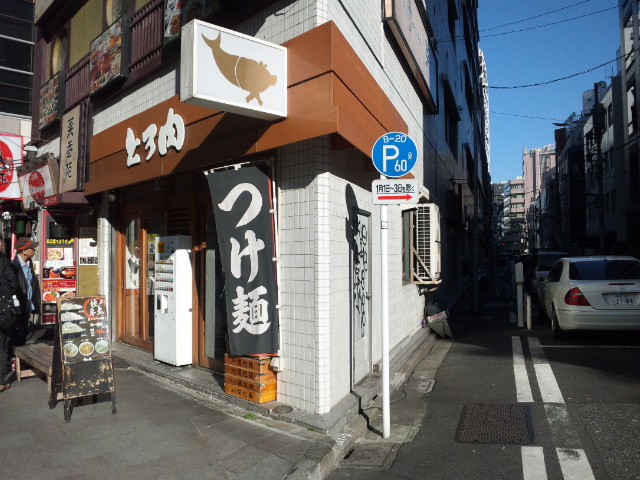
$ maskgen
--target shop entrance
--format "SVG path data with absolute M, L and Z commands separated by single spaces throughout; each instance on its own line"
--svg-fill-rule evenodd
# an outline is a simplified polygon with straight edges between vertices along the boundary
M 126 343 L 137 346 L 147 351 L 153 351 L 154 325 L 153 307 L 154 289 L 154 255 L 155 237 L 162 233 L 163 222 L 159 216 L 151 216 L 138 213 L 122 215 L 122 234 L 119 239 L 118 260 L 121 281 L 120 293 L 122 313 L 121 317 L 120 340 Z

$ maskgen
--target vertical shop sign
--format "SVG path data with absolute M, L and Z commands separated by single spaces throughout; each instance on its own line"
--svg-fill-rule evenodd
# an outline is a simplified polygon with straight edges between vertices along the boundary
M 81 103 L 62 117 L 62 126 L 60 148 L 60 160 L 59 183 L 58 193 L 66 192 L 78 189 L 78 173 L 80 142 L 81 141 L 82 109 L 83 104 Z
M 268 354 L 277 352 L 279 327 L 276 307 L 277 297 L 274 262 L 273 225 L 271 209 L 270 181 L 268 176 L 255 166 L 234 170 L 212 173 L 207 176 L 212 198 L 225 282 L 231 351 L 232 355 Z

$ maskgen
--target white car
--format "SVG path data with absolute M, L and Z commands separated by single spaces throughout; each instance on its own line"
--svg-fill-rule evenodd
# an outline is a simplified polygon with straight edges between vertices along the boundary
M 547 275 L 537 277 L 539 311 L 542 316 L 550 318 L 554 337 L 559 338 L 566 330 L 640 330 L 640 260 L 630 256 L 615 256 L 598 256 L 562 258 L 556 262 Z

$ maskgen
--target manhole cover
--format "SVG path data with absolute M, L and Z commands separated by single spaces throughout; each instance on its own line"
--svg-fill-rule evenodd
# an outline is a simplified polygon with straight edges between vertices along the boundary
M 367 469 L 374 470 L 385 470 L 390 468 L 397 455 L 399 446 L 392 443 L 357 443 L 349 452 L 341 462 L 343 468 Z
M 272 410 L 272 412 L 280 414 L 284 414 L 289 413 L 293 411 L 292 407 L 288 405 L 281 405 L 274 407 Z
M 533 429 L 531 421 L 530 406 L 522 404 L 469 404 L 464 407 L 456 435 L 456 441 L 463 443 L 482 443 L 531 444 L 533 440 Z

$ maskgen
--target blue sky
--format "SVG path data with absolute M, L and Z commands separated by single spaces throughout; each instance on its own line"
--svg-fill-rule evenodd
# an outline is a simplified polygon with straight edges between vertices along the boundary
M 564 122 L 572 112 L 581 113 L 583 91 L 593 89 L 594 82 L 605 81 L 609 85 L 611 75 L 618 72 L 615 62 L 586 73 L 545 85 L 524 88 L 500 89 L 491 87 L 509 87 L 546 82 L 583 72 L 615 59 L 619 48 L 619 34 L 617 0 L 480 0 L 478 11 L 480 46 L 484 53 L 488 71 L 491 147 L 491 170 L 492 182 L 507 180 L 522 175 L 522 148 L 531 149 L 554 143 L 554 122 Z M 536 16 L 532 20 L 518 21 Z M 515 31 L 519 32 L 496 35 Z

